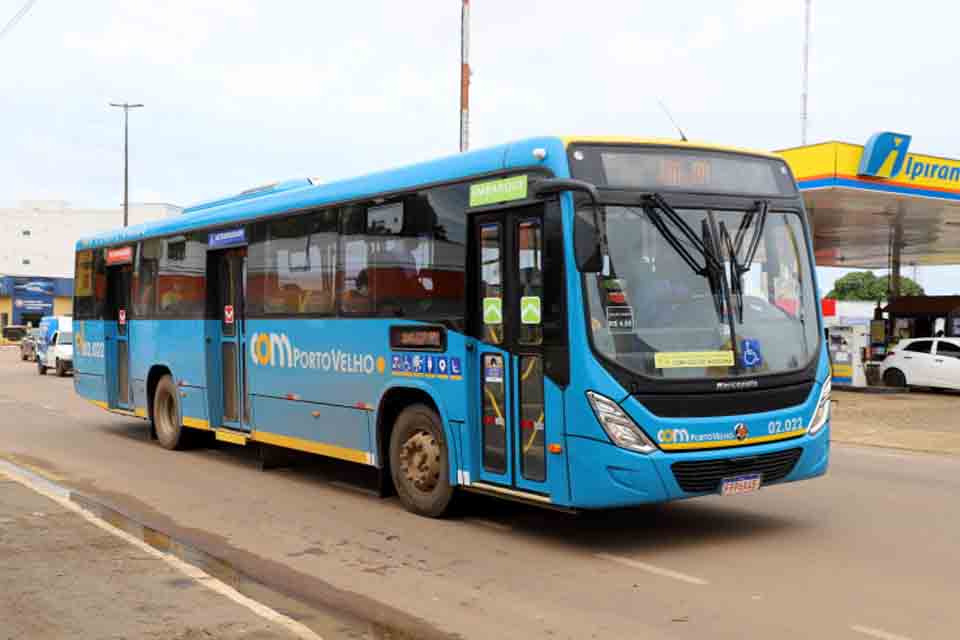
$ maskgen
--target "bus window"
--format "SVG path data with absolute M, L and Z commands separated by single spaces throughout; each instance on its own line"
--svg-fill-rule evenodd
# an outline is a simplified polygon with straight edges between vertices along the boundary
M 162 246 L 160 239 L 147 240 L 140 244 L 138 260 L 134 277 L 134 293 L 133 308 L 134 316 L 138 318 L 149 318 L 155 313 L 156 299 L 157 277 Z
M 409 196 L 402 201 L 367 208 L 353 207 L 345 212 L 338 279 L 341 288 L 340 309 L 344 315 L 398 317 L 442 323 L 454 329 L 463 327 L 465 296 L 465 223 L 463 219 L 464 191 L 461 187 L 441 187 Z
M 501 344 L 503 336 L 503 312 L 502 307 L 503 293 L 502 272 L 501 227 L 499 223 L 483 224 L 480 229 L 480 292 L 481 296 L 484 331 L 484 340 L 492 344 Z
M 334 311 L 337 250 L 338 214 L 336 210 L 325 210 L 264 223 L 251 241 L 248 254 L 247 295 L 247 312 L 256 315 L 332 315 Z
M 181 235 L 163 240 L 163 250 L 157 267 L 156 288 L 158 315 L 170 317 L 202 317 L 205 311 L 206 293 L 206 235 L 200 236 L 194 234 L 189 236 Z
M 541 224 L 539 220 L 522 220 L 517 226 L 518 240 L 517 238 L 519 295 L 515 302 L 520 306 L 517 315 L 521 320 L 518 338 L 518 343 L 526 345 L 538 345 L 543 343 L 542 312 L 544 294 L 543 285 L 543 253 Z
M 99 249 L 89 249 L 76 252 L 74 316 L 79 320 L 94 319 L 101 319 L 103 314 L 103 304 L 106 293 L 106 268 L 104 260 L 103 251 Z

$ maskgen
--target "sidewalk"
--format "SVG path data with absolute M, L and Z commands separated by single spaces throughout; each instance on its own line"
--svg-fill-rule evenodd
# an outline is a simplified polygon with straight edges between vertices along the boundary
M 69 509 L 0 474 L 0 640 L 92 639 L 148 639 L 185 640 L 220 638 L 258 640 L 297 638 L 292 632 L 261 617 L 235 601 L 214 592 L 165 561 L 104 530 Z
M 960 455 L 960 393 L 913 391 L 909 393 L 890 395 L 834 391 L 833 398 L 831 429 L 832 441 L 840 443 L 859 444 L 947 454 Z

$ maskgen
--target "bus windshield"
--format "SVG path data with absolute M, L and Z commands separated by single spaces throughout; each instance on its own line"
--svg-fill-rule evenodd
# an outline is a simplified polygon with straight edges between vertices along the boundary
M 704 244 L 699 248 L 684 234 L 664 232 L 644 207 L 604 206 L 600 223 L 605 225 L 607 252 L 603 272 L 585 274 L 584 281 L 594 345 L 604 356 L 636 374 L 659 379 L 725 378 L 789 372 L 808 365 L 820 344 L 816 304 L 808 248 L 799 212 L 770 210 L 759 216 L 743 210 L 679 209 L 675 212 Z M 577 214 L 584 220 L 592 220 L 592 211 L 582 210 Z M 700 259 L 695 263 L 684 259 L 683 252 Z M 706 259 L 703 247 L 717 259 Z

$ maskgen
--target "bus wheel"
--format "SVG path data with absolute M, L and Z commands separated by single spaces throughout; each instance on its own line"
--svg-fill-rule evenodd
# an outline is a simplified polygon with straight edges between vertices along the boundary
M 57 358 L 55 367 L 56 377 L 65 377 L 66 373 L 66 369 L 62 362 Z
M 449 483 L 448 451 L 440 418 L 431 408 L 418 403 L 403 410 L 395 422 L 390 441 L 390 463 L 393 482 L 401 501 L 407 509 L 419 515 L 437 518 L 445 513 L 453 497 L 454 489 Z
M 40 362 L 39 357 L 37 361 L 38 363 L 37 369 L 39 375 L 44 376 L 46 373 L 47 367 L 43 365 L 41 361 Z
M 170 450 L 175 450 L 184 448 L 187 438 L 180 421 L 179 399 L 178 390 L 171 376 L 165 374 L 159 381 L 155 389 L 152 414 L 151 418 L 158 440 L 163 447 Z

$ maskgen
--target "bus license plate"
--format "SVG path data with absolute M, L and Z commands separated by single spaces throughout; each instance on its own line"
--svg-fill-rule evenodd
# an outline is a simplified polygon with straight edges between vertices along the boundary
M 722 479 L 721 491 L 721 495 L 727 496 L 748 493 L 758 490 L 761 484 L 761 474 L 758 473 Z

